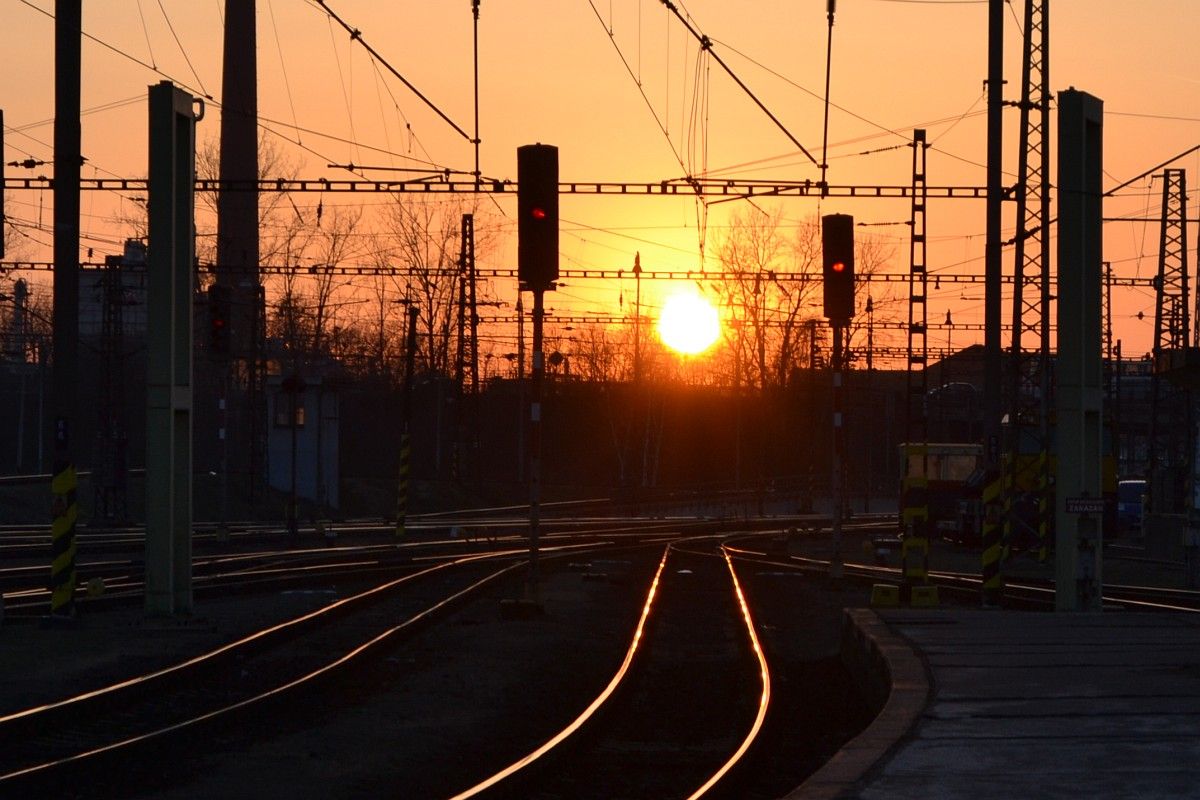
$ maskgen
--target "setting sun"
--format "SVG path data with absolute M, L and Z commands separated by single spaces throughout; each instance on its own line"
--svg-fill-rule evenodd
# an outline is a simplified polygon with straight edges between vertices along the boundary
M 664 343 L 673 350 L 688 355 L 695 355 L 709 348 L 716 340 L 721 330 L 717 309 L 700 295 L 689 292 L 680 292 L 670 296 L 665 300 L 658 324 L 659 335 Z

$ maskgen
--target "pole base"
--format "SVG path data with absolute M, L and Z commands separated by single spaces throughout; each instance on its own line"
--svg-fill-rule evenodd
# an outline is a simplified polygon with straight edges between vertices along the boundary
M 830 582 L 836 584 L 840 583 L 844 578 L 844 567 L 843 562 L 839 559 L 835 557 L 830 563 L 827 575 Z
M 507 598 L 500 601 L 500 610 L 501 618 L 507 620 L 532 619 L 544 615 L 544 609 L 539 601 L 528 598 Z
M 80 621 L 73 609 L 70 614 L 54 613 L 44 616 L 41 618 L 39 627 L 43 629 L 77 629 L 80 625 Z

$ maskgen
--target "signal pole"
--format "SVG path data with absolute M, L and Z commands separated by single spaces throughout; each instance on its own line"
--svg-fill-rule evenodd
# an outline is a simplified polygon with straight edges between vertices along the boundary
M 829 573 L 830 580 L 839 581 L 843 578 L 844 568 L 841 550 L 842 540 L 842 517 L 844 501 L 843 470 L 843 457 L 844 435 L 842 424 L 843 340 L 844 322 L 839 320 L 831 320 L 833 339 L 832 370 L 833 376 L 832 402 L 833 420 L 833 447 L 832 490 L 834 506 L 832 518 L 832 550 Z
M 518 273 L 520 288 L 533 292 L 533 345 L 531 379 L 529 458 L 530 556 L 527 589 L 524 606 L 525 613 L 540 610 L 538 560 L 541 490 L 541 407 L 544 372 L 543 334 L 544 310 L 544 292 L 553 289 L 558 276 L 558 152 L 555 146 L 534 144 L 518 147 Z
M 543 335 L 544 301 L 544 290 L 536 287 L 533 291 L 534 303 L 532 313 L 533 317 L 530 422 L 530 462 L 529 485 L 530 511 L 530 542 L 529 599 L 536 603 L 539 599 L 539 581 L 538 556 L 540 525 L 541 478 L 541 407 L 544 370 Z

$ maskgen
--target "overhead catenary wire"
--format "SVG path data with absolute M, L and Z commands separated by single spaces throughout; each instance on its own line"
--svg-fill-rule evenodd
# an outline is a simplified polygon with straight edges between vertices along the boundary
M 137 0 L 137 6 L 140 20 L 150 58 L 152 64 L 156 64 L 151 41 L 142 5 L 141 0 Z
M 349 33 L 352 40 L 357 42 L 362 47 L 385 68 L 467 141 L 472 142 L 472 137 L 452 120 L 436 105 L 422 93 L 371 46 L 362 37 L 361 31 L 351 26 L 330 8 L 326 0 L 313 0 L 329 15 L 331 19 L 337 22 Z
M 206 98 L 210 96 L 205 88 L 202 80 L 198 74 L 177 34 L 164 6 L 162 0 L 158 0 L 158 4 L 168 28 L 184 59 Z
M 85 31 L 80 31 L 81 36 L 100 45 L 116 54 L 133 62 L 175 83 L 193 93 L 197 94 L 211 101 L 213 97 L 202 89 L 197 89 L 150 64 Z M 51 19 L 55 19 L 55 14 L 39 7 L 28 0 L 19 0 L 17 1 Z
M 636 74 L 626 57 L 617 43 L 613 32 L 605 25 L 602 17 L 593 0 L 588 0 L 590 6 L 607 34 L 623 65 L 637 87 L 642 98 L 660 130 L 663 134 L 672 153 L 683 171 L 687 174 L 688 168 L 683 157 L 671 139 L 667 125 L 659 115 L 645 91 L 640 75 L 640 66 Z
M 724 41 L 713 40 L 753 64 L 792 86 L 818 100 L 823 100 L 821 95 L 802 85 L 760 62 Z M 883 125 L 835 103 L 831 103 L 831 107 L 836 109 L 877 129 L 884 134 L 889 134 L 908 141 L 909 135 L 896 128 Z M 953 159 L 982 169 L 985 165 L 973 160 L 939 148 L 931 147 L 934 151 Z M 1015 177 L 1015 173 L 1006 170 L 1006 175 Z M 952 117 L 945 120 L 940 120 L 929 124 L 956 119 Z M 906 128 L 929 126 L 918 124 Z
M 692 36 L 700 42 L 702 48 L 709 51 L 712 57 L 747 95 L 787 137 L 814 165 L 820 166 L 816 159 L 766 106 L 759 99 L 719 55 L 712 51 L 713 40 L 697 31 L 681 13 L 671 0 L 660 0 L 667 9 L 676 16 Z
M 270 18 L 275 41 L 289 106 L 293 120 L 293 127 L 296 131 L 297 139 L 300 140 L 298 121 L 289 75 L 273 7 L 273 0 L 267 0 L 268 15 Z
M 356 158 L 354 154 L 358 151 L 357 136 L 354 119 L 353 104 L 351 98 L 353 87 L 347 88 L 346 72 L 350 73 L 352 83 L 353 69 L 352 63 L 347 70 L 343 71 L 341 60 L 337 47 L 332 21 L 332 15 L 327 18 L 331 49 L 337 69 L 338 78 L 351 135 L 351 142 L 352 159 Z M 348 57 L 352 60 L 352 51 L 348 51 Z M 357 156 L 361 161 L 361 152 Z

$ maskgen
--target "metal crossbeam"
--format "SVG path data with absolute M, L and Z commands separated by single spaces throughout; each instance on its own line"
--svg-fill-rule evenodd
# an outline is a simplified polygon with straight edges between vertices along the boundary
M 328 274 L 352 276 L 390 275 L 395 276 L 414 275 L 443 276 L 458 275 L 457 268 L 433 269 L 371 265 L 294 265 L 268 264 L 259 266 L 260 274 Z M 746 274 L 727 271 L 667 270 L 647 271 L 640 272 L 641 280 L 692 281 L 722 281 L 744 278 Z M 633 270 L 616 268 L 560 269 L 560 278 L 564 283 L 568 280 L 617 280 L 635 277 Z M 952 273 L 931 273 L 934 292 L 943 284 L 965 285 L 984 284 L 985 276 L 977 274 Z M 14 261 L 0 261 L 0 273 L 8 271 L 49 271 L 54 263 L 45 261 Z M 856 280 L 868 283 L 909 283 L 910 272 L 865 274 L 856 276 Z M 1112 287 L 1152 289 L 1157 285 L 1154 277 L 1114 276 L 1111 283 Z M 517 279 L 517 268 L 479 268 L 476 273 L 479 278 Z M 812 273 L 798 272 L 770 272 L 766 278 L 779 282 L 816 280 Z M 225 267 L 210 263 L 201 263 L 198 268 L 203 272 L 214 272 Z M 79 264 L 83 269 L 102 269 L 103 262 L 89 261 Z M 1002 282 L 1010 285 L 1013 281 L 1012 276 L 1005 275 Z
M 568 325 L 585 324 L 612 325 L 633 325 L 637 317 L 633 316 L 595 314 L 587 315 L 554 314 L 550 309 L 543 319 L 548 323 Z M 950 325 L 934 323 L 928 326 L 929 330 L 965 332 L 983 332 L 984 323 L 954 323 Z M 480 317 L 480 324 L 516 324 L 520 316 L 515 314 Z M 888 330 L 906 330 L 908 326 L 906 322 L 900 321 L 874 322 L 876 328 Z M 759 323 L 766 327 L 776 327 L 795 326 L 795 322 L 765 319 Z M 651 319 L 643 317 L 642 324 L 651 323 Z M 1002 327 L 1008 331 L 1011 327 L 1006 324 Z
M 776 196 L 785 197 L 906 198 L 911 196 L 912 186 L 864 185 L 829 185 L 823 196 L 821 184 L 809 180 L 792 182 L 729 180 L 689 179 L 652 182 L 563 182 L 558 185 L 561 194 L 754 198 Z M 336 180 L 318 179 L 263 179 L 256 181 L 224 181 L 213 179 L 196 179 L 195 190 L 199 192 L 246 191 L 286 193 L 320 192 L 325 193 L 492 194 L 517 194 L 517 183 L 505 179 L 480 182 L 451 180 Z M 146 179 L 116 178 L 80 179 L 80 189 L 88 191 L 146 192 Z M 931 198 L 986 199 L 986 188 L 979 186 L 942 186 L 925 188 Z M 7 177 L 3 181 L 4 190 L 48 190 L 53 188 L 53 179 L 44 177 L 21 178 Z

